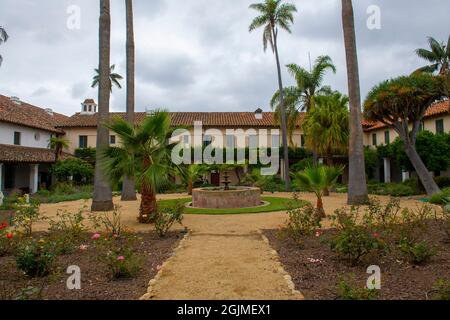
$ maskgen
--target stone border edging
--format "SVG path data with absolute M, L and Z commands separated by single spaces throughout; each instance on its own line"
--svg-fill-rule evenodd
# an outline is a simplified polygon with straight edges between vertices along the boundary
M 184 244 L 192 232 L 189 230 L 180 241 L 178 245 L 173 251 L 170 257 L 162 264 L 160 269 L 153 279 L 150 280 L 148 285 L 147 292 L 143 296 L 138 299 L 141 300 L 149 300 L 156 295 L 153 293 L 154 286 L 159 279 L 161 278 L 165 268 L 170 261 L 176 256 L 177 252 L 183 248 L 184 248 Z
M 275 262 L 278 266 L 277 270 L 279 274 L 281 274 L 284 278 L 286 282 L 288 287 L 293 295 L 297 295 L 301 296 L 301 299 L 305 299 L 302 293 L 298 290 L 296 288 L 291 276 L 289 274 L 284 268 L 281 262 L 280 262 L 278 253 L 276 250 L 272 249 L 271 254 L 272 255 Z M 269 239 L 265 236 L 262 230 L 257 230 L 260 235 L 263 241 L 271 248 Z

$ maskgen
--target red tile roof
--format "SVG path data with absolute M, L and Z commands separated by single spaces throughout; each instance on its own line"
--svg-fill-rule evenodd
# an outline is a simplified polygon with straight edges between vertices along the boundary
M 8 145 L 0 144 L 0 162 L 11 163 L 55 163 L 55 152 L 51 149 L 47 149 L 27 147 L 22 146 Z M 66 159 L 71 156 L 63 152 L 62 159 Z
M 56 124 L 64 121 L 69 117 L 55 112 L 51 115 L 44 109 L 35 106 L 21 101 L 20 104 L 15 103 L 8 97 L 0 95 L 0 121 L 16 124 L 48 131 L 56 133 L 62 133 L 59 129 L 55 128 Z
M 429 107 L 426 112 L 425 114 L 425 118 L 429 118 L 436 117 L 444 115 L 450 115 L 450 100 L 446 100 L 435 104 Z M 380 122 L 373 122 L 370 125 L 370 121 L 364 120 L 363 123 L 363 127 L 365 122 L 368 126 L 365 126 L 365 131 L 369 132 L 375 130 L 384 128 L 388 127 L 386 125 Z
M 277 127 L 273 112 L 264 112 L 262 115 L 262 119 L 256 119 L 254 112 L 176 112 L 174 113 L 170 113 L 172 120 L 172 126 L 193 126 L 195 121 L 201 121 L 205 127 Z M 57 126 L 61 128 L 80 127 L 97 127 L 97 114 L 93 114 L 87 115 L 78 113 L 73 116 L 60 122 Z M 146 116 L 146 112 L 137 112 L 135 115 L 135 122 L 140 123 Z M 110 117 L 118 116 L 125 117 L 125 113 L 111 113 Z M 298 125 L 300 125 L 305 115 L 301 114 L 299 118 Z

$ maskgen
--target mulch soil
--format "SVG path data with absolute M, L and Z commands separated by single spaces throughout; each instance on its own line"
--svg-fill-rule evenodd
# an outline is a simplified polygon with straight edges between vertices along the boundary
M 428 232 L 422 236 L 424 240 L 432 244 L 436 251 L 436 255 L 428 262 L 422 265 L 415 265 L 411 263 L 399 252 L 394 250 L 389 253 L 370 257 L 361 264 L 354 266 L 348 262 L 338 258 L 328 245 L 322 240 L 337 230 L 326 230 L 320 238 L 315 236 L 305 237 L 301 246 L 279 230 L 264 230 L 265 234 L 269 240 L 272 247 L 276 250 L 285 269 L 291 276 L 297 290 L 301 291 L 307 300 L 331 300 L 340 299 L 338 294 L 337 285 L 339 281 L 344 280 L 360 288 L 365 288 L 368 279 L 367 268 L 372 265 L 378 265 L 381 269 L 381 289 L 378 293 L 377 300 L 424 300 L 429 299 L 434 295 L 433 288 L 436 281 L 443 279 L 450 281 L 450 244 L 445 241 L 445 237 L 435 222 L 430 222 Z

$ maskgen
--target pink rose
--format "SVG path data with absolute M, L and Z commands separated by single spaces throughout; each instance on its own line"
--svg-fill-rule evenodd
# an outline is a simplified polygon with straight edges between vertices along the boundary
M 88 246 L 86 245 L 80 245 L 79 250 L 82 251 L 86 251 L 88 248 Z
M 125 257 L 123 256 L 119 256 L 118 255 L 117 260 L 121 262 L 125 260 Z
M 97 240 L 102 236 L 98 233 L 95 233 L 91 238 L 93 240 Z

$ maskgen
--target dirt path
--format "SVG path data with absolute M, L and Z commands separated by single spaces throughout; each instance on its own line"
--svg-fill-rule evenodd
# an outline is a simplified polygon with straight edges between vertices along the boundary
M 266 243 L 258 232 L 264 229 L 276 229 L 284 224 L 287 217 L 285 212 L 257 214 L 212 216 L 204 215 L 185 215 L 184 225 L 192 231 L 181 249 L 165 264 L 157 281 L 152 284 L 152 290 L 145 298 L 150 299 L 234 299 L 238 300 L 255 299 L 303 299 L 302 295 L 294 292 L 289 286 L 277 257 L 270 246 Z M 147 231 L 151 226 L 139 225 L 136 221 L 139 203 L 135 202 L 121 203 L 123 223 L 137 231 Z M 324 200 L 325 210 L 329 214 L 346 204 L 346 195 L 334 194 Z M 43 205 L 41 209 L 47 215 L 54 215 L 59 207 L 72 211 L 79 208 L 84 202 L 74 202 L 60 205 Z M 420 203 L 414 200 L 402 200 L 402 207 L 416 208 Z M 301 194 L 301 198 L 311 202 L 316 202 L 313 194 Z M 169 196 L 160 196 L 159 199 L 178 198 L 186 195 L 171 195 Z M 291 194 L 278 193 L 274 196 L 290 198 Z M 384 202 L 388 202 L 388 197 L 379 197 Z M 329 222 L 325 220 L 324 227 L 329 226 Z

